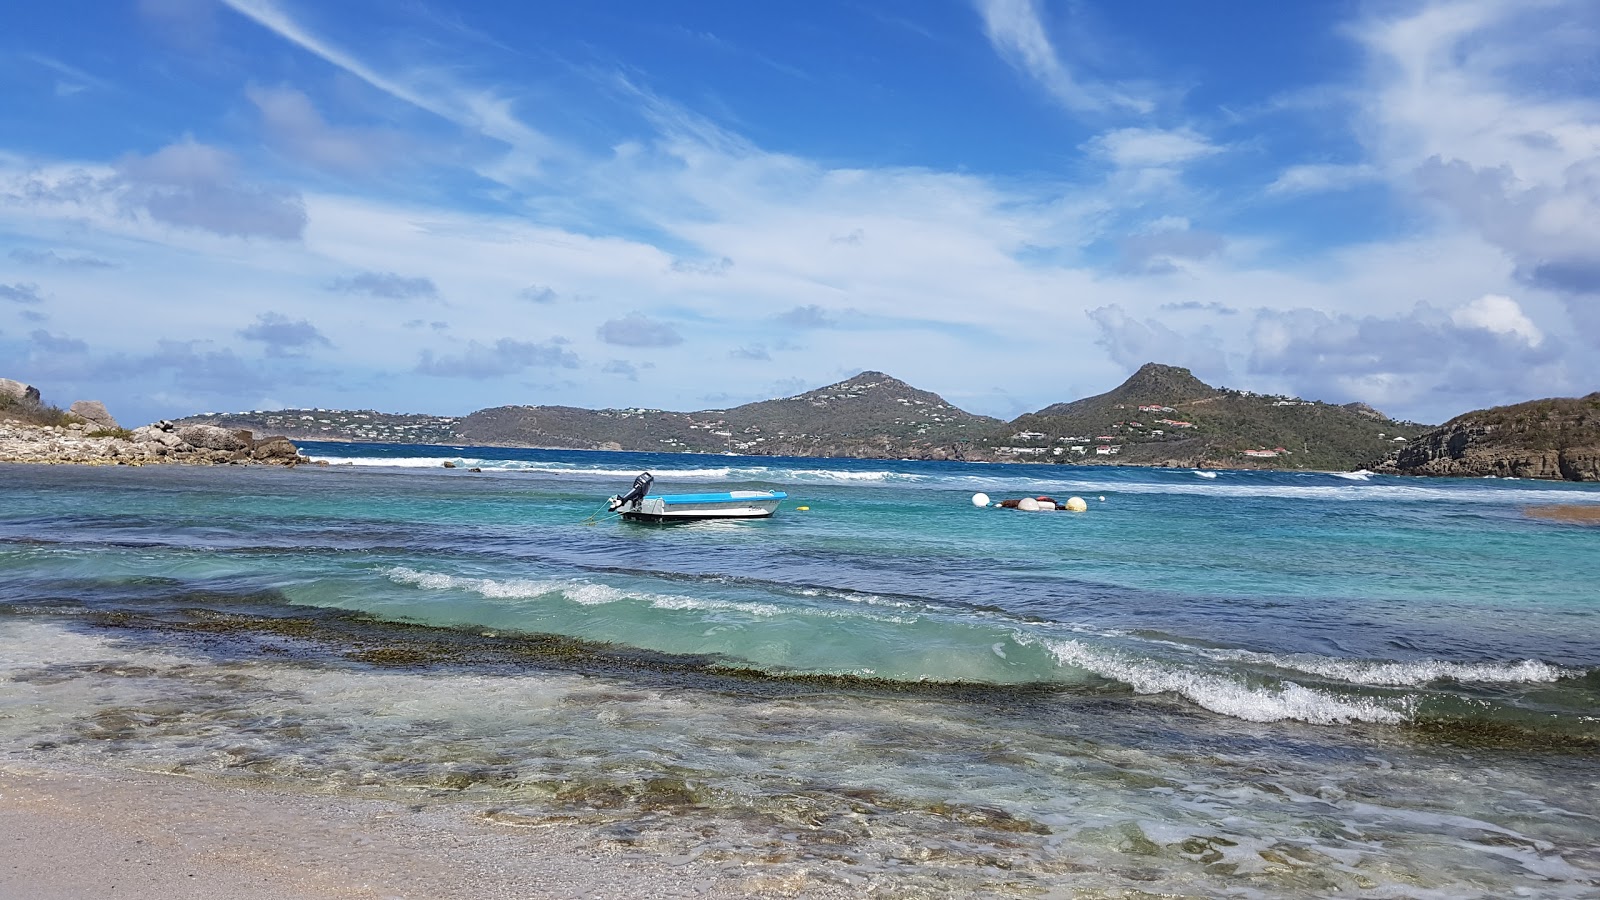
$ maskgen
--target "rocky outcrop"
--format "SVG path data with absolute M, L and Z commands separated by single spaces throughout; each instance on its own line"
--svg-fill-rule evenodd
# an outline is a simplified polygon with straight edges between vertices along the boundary
M 87 423 L 103 429 L 112 430 L 120 430 L 120 426 L 101 401 L 87 401 L 81 400 L 73 403 L 69 409 L 69 414 L 82 419 Z
M 41 401 L 41 393 L 36 387 L 6 378 L 0 378 L 0 397 L 4 397 L 16 402 L 32 405 L 38 405 Z
M 276 436 L 253 441 L 249 432 L 234 432 L 218 429 L 224 436 L 178 428 L 167 420 L 133 430 L 131 437 L 91 436 L 96 426 L 74 423 L 63 426 L 37 425 L 14 419 L 0 419 L 0 462 L 54 464 L 127 465 L 170 464 L 217 465 L 269 464 L 289 466 L 310 463 L 287 438 Z
M 1381 471 L 1403 474 L 1434 476 L 1490 476 L 1592 482 L 1600 480 L 1600 391 L 1582 398 L 1555 398 L 1467 413 L 1410 441 Z
M 216 426 L 200 424 L 180 426 L 176 431 L 177 436 L 183 441 L 197 448 L 225 451 L 235 451 L 253 448 L 252 433 L 248 431 L 236 431 Z

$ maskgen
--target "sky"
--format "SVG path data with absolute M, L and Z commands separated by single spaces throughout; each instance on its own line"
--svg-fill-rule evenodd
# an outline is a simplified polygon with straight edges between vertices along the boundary
M 869 369 L 885 372 L 971 412 L 1005 418 L 1112 389 L 1146 361 L 1187 367 L 1208 384 L 1342 403 L 1360 400 L 1396 417 L 1432 424 L 1479 407 L 1600 390 L 1600 4 L 1587 0 L 1425 0 L 1421 2 L 1110 0 L 915 0 L 483 2 L 428 0 L 60 0 L 10 6 L 0 37 L 0 375 L 38 386 L 49 404 L 99 399 L 126 425 L 204 412 L 313 407 L 456 415 L 503 403 L 701 410 L 802 393 Z

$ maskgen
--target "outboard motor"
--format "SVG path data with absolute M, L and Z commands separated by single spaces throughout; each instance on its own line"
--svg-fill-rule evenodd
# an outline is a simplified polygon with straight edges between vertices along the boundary
M 644 472 L 635 478 L 632 489 L 626 494 L 612 497 L 608 504 L 608 510 L 614 512 L 624 507 L 642 500 L 653 483 L 653 477 L 649 472 Z

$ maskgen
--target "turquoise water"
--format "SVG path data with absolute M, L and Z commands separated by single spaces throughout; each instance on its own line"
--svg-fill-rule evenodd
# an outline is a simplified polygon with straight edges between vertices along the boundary
M 1600 529 L 1528 516 L 1529 506 L 1600 504 L 1595 486 L 1347 475 L 310 444 L 302 450 L 334 464 L 300 469 L 0 467 L 0 741 L 9 756 L 144 767 L 205 777 L 266 779 L 287 789 L 398 795 L 610 830 L 635 843 L 884 887 L 893 896 L 1173 893 L 1201 896 L 1594 896 L 1600 883 Z M 771 520 L 650 526 L 608 517 L 603 502 L 647 469 L 660 492 L 783 489 L 789 497 Z M 1086 499 L 1086 512 L 1030 512 L 973 505 L 973 494 Z

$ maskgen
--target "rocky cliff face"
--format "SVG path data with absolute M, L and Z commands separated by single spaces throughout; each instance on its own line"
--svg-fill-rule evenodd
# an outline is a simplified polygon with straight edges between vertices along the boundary
M 1399 474 L 1439 476 L 1492 476 L 1577 481 L 1600 481 L 1600 391 L 1582 398 L 1555 398 L 1467 413 L 1409 442 L 1384 470 Z

